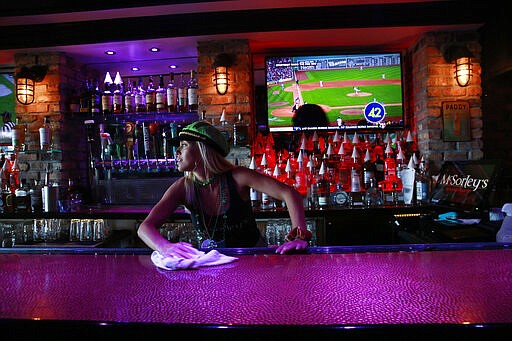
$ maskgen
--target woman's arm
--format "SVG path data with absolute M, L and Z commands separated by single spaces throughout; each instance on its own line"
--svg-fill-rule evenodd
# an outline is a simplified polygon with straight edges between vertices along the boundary
M 260 192 L 264 192 L 274 198 L 285 202 L 288 210 L 293 228 L 297 227 L 303 232 L 302 236 L 307 234 L 305 216 L 302 197 L 294 188 L 283 183 L 271 177 L 259 173 L 253 170 L 243 167 L 237 167 L 233 172 L 233 177 L 238 185 L 250 187 Z M 306 248 L 309 243 L 298 238 L 280 246 L 276 251 L 282 253 L 294 249 L 298 250 Z
M 164 237 L 160 233 L 159 229 L 167 220 L 171 214 L 173 214 L 177 207 L 185 202 L 185 178 L 180 178 L 169 187 L 157 204 L 153 207 L 148 215 L 138 228 L 137 234 L 146 245 L 153 250 L 158 251 L 165 256 L 175 256 L 187 258 L 195 255 L 199 252 L 188 243 L 171 243 Z

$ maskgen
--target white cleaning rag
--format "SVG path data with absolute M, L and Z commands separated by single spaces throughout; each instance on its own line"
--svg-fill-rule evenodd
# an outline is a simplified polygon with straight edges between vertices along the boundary
M 192 269 L 196 269 L 200 267 L 220 265 L 232 262 L 239 258 L 224 255 L 216 250 L 212 250 L 207 253 L 201 251 L 195 258 L 183 258 L 175 256 L 165 257 L 157 251 L 153 251 L 151 258 L 152 262 L 158 267 L 167 270 Z

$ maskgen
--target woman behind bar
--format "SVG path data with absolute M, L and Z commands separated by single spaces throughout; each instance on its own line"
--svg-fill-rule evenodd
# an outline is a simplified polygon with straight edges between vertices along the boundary
M 293 228 L 287 236 L 285 243 L 276 248 L 276 253 L 284 254 L 289 251 L 306 249 L 312 233 L 306 229 L 305 217 L 300 194 L 294 189 L 270 177 L 244 167 L 235 166 L 224 158 L 229 154 L 229 145 L 220 131 L 205 121 L 198 121 L 184 128 L 173 142 L 178 146 L 175 157 L 177 169 L 181 172 L 187 172 L 185 176 L 174 182 L 166 191 L 160 200 L 153 208 L 138 229 L 138 236 L 152 249 L 158 251 L 164 256 L 176 256 L 186 258 L 195 257 L 199 252 L 191 244 L 184 242 L 171 243 L 159 233 L 159 229 L 181 204 L 191 212 L 191 219 L 194 226 L 202 235 L 201 248 L 232 247 L 253 247 L 266 245 L 256 224 L 249 198 L 249 188 L 266 193 L 275 198 L 286 202 Z

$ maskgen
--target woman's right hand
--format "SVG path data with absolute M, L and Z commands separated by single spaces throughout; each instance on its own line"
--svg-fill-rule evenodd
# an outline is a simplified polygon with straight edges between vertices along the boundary
M 190 258 L 195 258 L 203 254 L 205 254 L 194 247 L 189 243 L 185 242 L 179 242 L 173 243 L 169 242 L 163 247 L 158 251 L 165 257 L 173 257 L 189 259 Z

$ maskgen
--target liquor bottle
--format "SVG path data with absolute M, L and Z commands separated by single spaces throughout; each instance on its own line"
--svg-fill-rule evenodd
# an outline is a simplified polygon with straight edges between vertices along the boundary
M 365 154 L 364 161 L 362 165 L 363 181 L 363 188 L 366 190 L 370 187 L 371 183 L 371 179 L 375 179 L 375 166 L 373 162 L 371 161 L 371 157 L 369 149 L 367 149 Z
M 373 177 L 372 179 L 371 177 L 369 186 L 365 193 L 364 199 L 364 203 L 366 207 L 375 207 L 383 205 L 384 203 L 383 193 L 382 192 L 378 186 L 376 181 Z
M 259 209 L 261 204 L 262 196 L 261 192 L 258 191 L 252 188 L 250 188 L 250 195 L 251 205 L 254 211 Z M 253 156 L 250 163 L 249 168 L 250 169 L 257 171 L 256 162 L 254 156 Z
M 305 171 L 303 156 L 302 150 L 300 150 L 297 159 L 298 164 L 298 168 L 295 174 L 295 187 L 296 189 L 299 193 L 304 199 L 307 195 L 308 187 L 308 180 L 307 175 Z
M 142 122 L 143 145 L 144 151 L 144 156 L 149 160 L 152 149 L 152 141 L 150 131 L 150 125 L 146 122 Z
M 330 196 L 331 202 L 331 206 L 335 208 L 341 208 L 345 207 L 349 204 L 350 200 L 350 198 L 348 194 L 344 191 L 343 186 L 340 182 L 338 182 L 333 192 L 332 191 Z
M 99 80 L 97 80 L 96 79 L 94 88 L 91 92 L 91 112 L 92 116 L 95 116 L 100 114 L 102 110 L 102 93 L 99 86 Z
M 330 204 L 330 183 L 327 177 L 327 174 L 324 163 L 322 162 L 320 169 L 318 173 L 319 177 L 315 185 L 314 185 L 316 189 L 316 193 L 318 197 L 318 208 L 322 210 L 323 209 L 328 209 Z
M 405 156 L 400 146 L 398 148 L 398 152 L 396 156 L 396 171 L 397 177 L 400 177 L 401 176 L 401 172 L 402 170 L 407 168 L 408 166 L 405 161 Z
M 376 158 L 374 162 L 375 176 L 376 182 L 378 183 L 384 180 L 385 176 L 384 175 L 385 173 L 384 172 L 385 164 L 384 159 L 383 161 L 380 153 L 376 153 L 375 156 Z
M 26 128 L 25 124 L 22 124 L 18 116 L 16 119 L 16 125 L 12 128 L 11 133 L 11 135 L 12 145 L 15 151 L 24 151 L 25 149 L 25 140 Z
M 156 104 L 155 104 L 157 113 L 158 112 L 166 112 L 167 110 L 167 92 L 165 88 L 164 80 L 163 75 L 159 75 L 159 84 L 157 89 L 156 90 Z
M 154 122 L 149 123 L 149 129 L 151 141 L 151 151 L 152 155 L 156 160 L 161 155 L 161 151 L 160 148 L 161 144 L 160 135 L 161 137 L 159 124 L 156 121 Z M 157 161 L 157 165 L 158 167 L 158 163 Z
M 174 75 L 175 74 L 171 72 L 169 77 L 169 81 L 166 88 L 166 95 L 167 111 L 172 113 L 173 112 L 177 112 L 177 87 L 175 83 Z
M 216 126 L 216 128 L 218 128 L 222 134 L 226 139 L 230 145 L 233 143 L 233 128 L 231 125 L 228 121 L 226 116 L 225 108 L 223 108 L 222 113 L 220 119 L 220 125 Z M 270 164 L 273 165 L 273 163 Z
M 138 121 L 135 122 L 134 137 L 134 157 L 137 161 L 138 166 L 140 163 L 140 159 L 144 157 L 144 136 L 142 126 L 142 124 Z
M 348 136 L 347 132 L 345 130 L 342 143 L 345 152 L 345 154 L 346 152 L 348 157 L 351 150 L 352 152 L 353 147 L 351 141 Z
M 340 162 L 339 156 L 333 153 L 333 142 L 329 142 L 326 152 L 324 156 L 324 160 L 328 177 L 331 184 L 331 193 L 336 189 L 336 185 L 338 181 L 338 173 L 337 168 Z
M 113 113 L 116 114 L 120 114 L 124 113 L 124 95 L 125 97 L 123 86 L 123 81 L 118 71 L 114 80 L 114 84 L 115 88 L 113 94 Z
M 249 125 L 246 121 L 245 122 L 241 113 L 239 113 L 238 118 L 235 122 L 233 126 L 233 137 L 234 145 L 237 146 L 246 146 L 250 145 Z
M 348 160 L 345 152 L 343 143 L 339 146 L 338 152 L 339 162 L 337 165 L 337 173 L 338 183 L 342 185 L 344 191 L 347 192 L 350 190 L 350 169 Z
M 14 193 L 15 197 L 15 212 L 28 213 L 32 212 L 30 194 L 30 188 L 28 184 L 27 179 L 20 179 L 19 186 L 15 189 Z
M 124 112 L 128 114 L 133 114 L 136 110 L 135 96 L 136 94 L 136 82 L 134 81 L 131 83 L 129 83 L 124 95 Z
M 291 165 L 290 160 L 288 157 L 285 168 L 285 176 L 283 180 L 283 182 L 289 186 L 290 186 L 295 188 L 296 182 L 293 172 L 292 166 Z
M 135 98 L 136 112 L 139 113 L 146 112 L 146 93 L 144 89 L 143 88 L 143 84 L 142 77 L 139 77 L 138 83 L 137 86 Z
M 102 114 L 105 116 L 111 115 L 113 112 L 113 93 L 111 87 L 112 83 L 113 83 L 110 75 L 108 71 L 105 77 L 104 84 L 104 88 L 101 99 L 102 107 Z
M 33 212 L 42 212 L 43 210 L 42 195 L 42 181 L 38 180 L 32 180 L 34 181 L 29 191 L 29 193 L 31 201 L 31 207 Z
M 190 72 L 190 78 L 187 85 L 187 93 L 188 111 L 190 112 L 194 112 L 198 110 L 198 82 L 196 76 L 196 72 L 192 69 Z
M 126 156 L 128 163 L 128 164 L 129 169 L 131 165 L 130 161 L 135 159 L 134 158 L 134 139 L 135 127 L 135 123 L 127 121 L 124 124 L 124 130 L 126 149 Z
M 180 81 L 178 85 L 178 111 L 181 112 L 186 112 L 188 109 L 187 96 L 188 98 L 187 89 L 187 85 L 183 77 L 183 74 L 180 74 Z
M 261 209 L 264 210 L 271 210 L 275 208 L 275 203 L 273 198 L 263 191 L 261 194 Z M 266 154 L 263 154 L 261 162 L 261 167 L 263 170 L 263 174 L 265 174 L 272 177 L 273 175 L 273 170 L 269 165 L 266 156 Z
M 166 171 L 170 171 L 170 166 L 169 164 L 170 160 L 173 156 L 172 152 L 171 139 L 171 133 L 170 128 L 167 124 L 167 122 L 163 122 L 165 123 L 161 126 L 161 149 L 162 155 L 164 159 L 165 164 L 164 165 Z
M 418 169 L 416 173 L 416 201 L 417 205 L 424 205 L 428 204 L 428 201 L 431 188 L 431 184 L 426 162 L 423 156 L 420 161 Z
M 178 127 L 176 123 L 175 122 L 171 122 L 169 125 L 171 137 L 171 139 L 173 139 L 177 137 L 179 132 L 178 131 Z M 173 145 L 172 150 L 172 157 L 174 157 L 175 159 L 176 155 L 177 147 Z
M 83 113 L 89 113 L 91 110 L 91 92 L 92 90 L 91 85 L 87 79 L 82 85 L 80 91 L 80 112 Z
M 12 163 L 9 175 L 9 180 L 10 192 L 14 194 L 16 190 L 20 187 L 20 176 L 21 170 L 20 170 L 18 158 L 13 154 L 14 159 Z
M 39 128 L 40 148 L 42 150 L 46 151 L 51 149 L 51 128 L 49 123 L 47 117 L 44 117 L 42 126 Z
M 363 205 L 363 196 L 361 184 L 361 166 L 357 163 L 353 163 L 351 166 L 351 175 L 350 190 L 351 206 L 359 206 Z
M 146 105 L 146 112 L 150 113 L 151 112 L 155 112 L 156 110 L 156 91 L 154 87 L 153 77 L 149 75 L 149 79 L 147 88 L 145 93 Z
M 394 152 L 391 147 L 390 143 L 388 143 L 385 152 L 384 168 L 385 176 L 385 180 L 390 181 L 392 181 L 397 178 L 396 171 L 396 159 L 394 153 Z
M 11 161 L 7 158 L 5 158 L 4 162 L 0 171 L 0 175 L 1 183 L 2 190 L 6 189 L 7 192 L 9 192 L 10 175 L 11 169 Z M 5 206 L 5 202 L 4 200 L 4 204 Z

